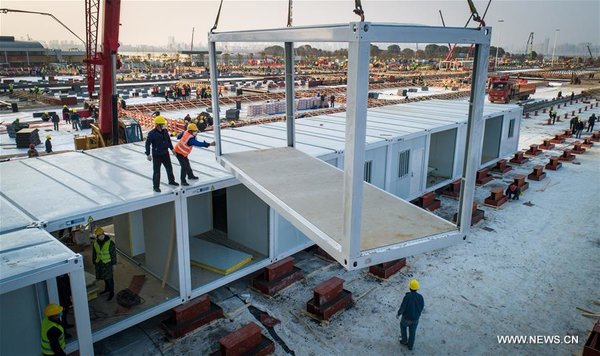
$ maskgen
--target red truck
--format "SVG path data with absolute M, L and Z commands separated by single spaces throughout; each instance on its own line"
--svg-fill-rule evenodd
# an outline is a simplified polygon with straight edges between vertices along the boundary
M 530 95 L 536 93 L 536 85 L 528 83 L 527 80 L 517 79 L 512 79 L 507 76 L 494 76 L 489 79 L 488 97 L 490 102 L 496 102 L 507 103 L 514 99 L 519 100 L 524 100 L 528 99 Z

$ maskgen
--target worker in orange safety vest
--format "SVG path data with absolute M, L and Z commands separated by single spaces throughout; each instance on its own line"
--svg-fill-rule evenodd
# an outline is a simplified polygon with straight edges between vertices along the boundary
M 187 130 L 180 133 L 177 137 L 179 140 L 174 148 L 174 152 L 181 166 L 181 172 L 180 176 L 182 185 L 187 186 L 189 185 L 186 180 L 186 176 L 190 179 L 195 180 L 199 178 L 193 174 L 188 157 L 192 150 L 193 146 L 204 147 L 214 146 L 215 142 L 208 143 L 205 141 L 200 141 L 196 140 L 198 129 L 197 124 L 192 123 L 187 126 Z

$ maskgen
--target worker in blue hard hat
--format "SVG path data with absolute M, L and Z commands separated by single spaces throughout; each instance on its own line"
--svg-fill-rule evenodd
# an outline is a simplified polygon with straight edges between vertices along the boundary
M 401 330 L 401 344 L 408 346 L 409 350 L 412 350 L 414 345 L 417 327 L 420 316 L 424 308 L 424 300 L 421 294 L 416 291 L 419 289 L 419 283 L 416 279 L 412 279 L 409 283 L 409 287 L 410 291 L 406 293 L 397 314 L 397 318 L 402 316 L 400 324 Z M 407 328 L 408 330 L 408 339 L 407 336 Z

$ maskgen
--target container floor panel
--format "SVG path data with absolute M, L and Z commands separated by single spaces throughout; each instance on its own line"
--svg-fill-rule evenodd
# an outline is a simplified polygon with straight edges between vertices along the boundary
M 277 148 L 227 154 L 222 156 L 223 164 L 234 171 L 235 175 L 251 190 L 278 212 L 289 210 L 300 216 L 304 223 L 298 221 L 291 223 L 303 225 L 304 230 L 310 230 L 316 235 L 323 233 L 341 245 L 343 238 L 343 172 L 319 160 L 292 148 Z M 368 250 L 407 241 L 457 230 L 454 225 L 407 202 L 365 183 L 363 187 L 363 202 L 361 240 L 361 250 Z

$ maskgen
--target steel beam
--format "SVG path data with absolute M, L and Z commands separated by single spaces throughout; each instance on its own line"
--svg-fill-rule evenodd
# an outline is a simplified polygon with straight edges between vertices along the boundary
M 475 45 L 474 63 L 471 87 L 467 128 L 467 132 L 462 180 L 457 221 L 461 232 L 465 238 L 471 227 L 472 214 L 471 214 L 475 188 L 476 173 L 481 163 L 481 160 L 484 126 L 483 114 L 490 45 L 488 44 Z
M 353 259 L 359 256 L 360 250 L 364 169 L 364 163 L 368 98 L 369 72 L 370 43 L 362 40 L 363 32 L 368 28 L 367 24 L 362 24 L 355 33 L 355 38 L 349 43 L 348 56 L 348 70 L 346 128 L 344 176 L 343 183 L 344 187 L 343 206 L 344 218 L 342 252 L 349 259 Z M 346 268 L 352 267 L 345 260 Z
M 78 269 L 70 273 L 69 274 L 74 314 L 79 347 L 79 354 L 84 355 L 93 355 L 94 353 L 91 331 L 91 324 L 89 314 L 89 310 L 87 297 L 87 293 L 82 257 L 79 255 L 76 263 L 79 267 Z
M 209 61 L 210 67 L 211 89 L 211 96 L 213 116 L 214 121 L 213 127 L 215 143 L 215 153 L 217 160 L 222 153 L 220 124 L 221 125 L 218 90 L 218 70 L 216 54 L 216 43 L 210 40 L 209 45 Z M 209 34 L 210 39 L 211 34 Z
M 287 147 L 295 147 L 295 128 L 294 111 L 295 105 L 294 90 L 294 58 L 293 49 L 294 45 L 293 42 L 285 42 L 285 70 L 286 72 L 285 77 L 286 99 L 286 116 L 287 138 Z

